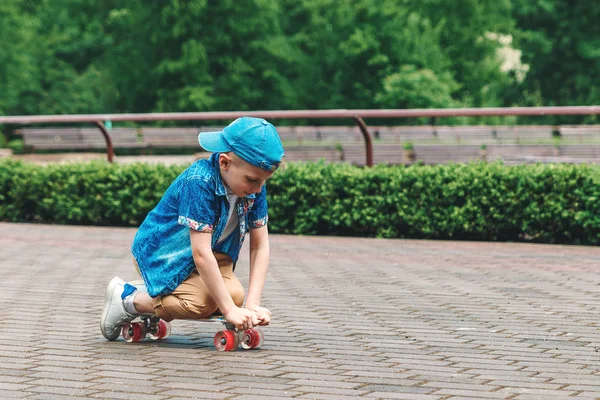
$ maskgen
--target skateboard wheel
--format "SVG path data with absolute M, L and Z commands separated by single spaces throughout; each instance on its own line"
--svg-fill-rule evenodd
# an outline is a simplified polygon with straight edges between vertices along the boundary
M 221 331 L 216 334 L 214 338 L 214 345 L 218 351 L 231 351 L 238 347 L 237 336 L 234 331 L 229 330 Z
M 263 331 L 259 328 L 255 328 L 244 331 L 243 340 L 241 344 L 244 349 L 258 348 L 263 345 L 264 338 Z
M 144 324 L 140 322 L 134 323 L 128 323 L 123 326 L 122 331 L 122 336 L 126 342 L 136 342 L 142 340 L 146 335 L 146 330 Z
M 157 324 L 156 330 L 157 328 L 157 330 L 155 334 L 151 332 L 148 333 L 149 337 L 153 340 L 163 339 L 169 337 L 171 332 L 171 328 L 169 323 L 161 319 Z

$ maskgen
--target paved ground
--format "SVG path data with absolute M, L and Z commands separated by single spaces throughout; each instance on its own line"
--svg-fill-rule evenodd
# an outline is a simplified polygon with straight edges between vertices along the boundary
M 0 305 L 3 312 L 0 328 L 0 398 L 42 399 L 77 397 L 121 399 L 252 399 L 265 398 L 340 399 L 362 397 L 369 399 L 585 399 L 600 398 L 600 248 L 587 247 L 279 236 L 272 236 L 272 267 L 263 303 L 274 311 L 273 324 L 265 329 L 265 346 L 259 350 L 218 353 L 212 346 L 212 337 L 221 325 L 189 321 L 174 321 L 172 337 L 162 342 L 127 343 L 105 341 L 97 327 L 105 285 L 114 274 L 126 279 L 136 278 L 128 252 L 134 229 L 0 224 Z M 246 284 L 247 261 L 238 266 L 241 279 Z

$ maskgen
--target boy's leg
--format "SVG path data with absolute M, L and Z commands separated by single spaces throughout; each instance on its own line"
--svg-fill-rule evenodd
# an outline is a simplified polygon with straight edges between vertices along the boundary
M 201 319 L 206 318 L 217 311 L 218 306 L 209 293 L 204 283 L 197 270 L 194 270 L 190 276 L 172 293 L 168 295 L 153 298 L 153 304 L 156 315 L 167 321 L 175 319 Z M 241 284 L 237 278 L 233 273 L 233 261 L 229 256 L 219 253 L 215 253 L 215 257 L 226 285 L 231 296 L 237 306 L 242 306 L 244 298 L 244 290 Z
M 220 271 L 225 283 L 229 293 L 231 296 L 236 306 L 241 307 L 244 301 L 244 289 L 242 285 L 238 279 L 235 275 L 233 271 L 233 262 L 230 257 L 223 255 L 228 258 L 221 260 L 220 262 L 218 256 L 217 259 L 219 261 Z M 221 314 L 219 309 L 217 312 Z
M 106 290 L 103 311 L 101 316 L 100 325 L 103 336 L 109 340 L 116 340 L 121 332 L 121 328 L 125 323 L 129 322 L 142 313 L 144 313 L 144 309 L 137 309 L 134 304 L 138 298 L 146 298 L 151 299 L 148 295 L 143 280 L 138 280 L 127 283 L 115 276 L 111 281 Z M 153 314 L 152 302 L 150 300 L 150 314 Z M 139 269 L 134 258 L 134 262 L 139 274 Z

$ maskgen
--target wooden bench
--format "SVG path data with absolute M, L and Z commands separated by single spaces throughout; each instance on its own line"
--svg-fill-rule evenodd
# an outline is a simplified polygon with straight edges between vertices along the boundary
M 449 145 L 415 144 L 414 149 L 417 161 L 427 164 L 434 164 L 452 162 L 467 162 L 476 160 L 480 158 L 480 147 L 476 145 Z M 373 148 L 373 160 L 375 164 L 405 164 L 410 162 L 406 158 L 406 153 L 401 144 L 375 144 Z M 358 165 L 365 165 L 366 158 L 364 146 L 354 145 L 343 145 L 344 161 Z
M 554 127 L 549 125 L 529 126 L 522 125 L 520 126 L 492 126 L 492 134 L 498 143 L 517 143 L 540 140 L 550 140 L 553 136 Z
M 141 131 L 142 140 L 145 148 L 200 148 L 198 141 L 198 134 L 201 129 L 208 130 L 218 130 L 223 128 L 187 128 L 142 128 Z
M 519 143 L 523 141 L 533 141 L 541 139 L 552 139 L 554 127 L 550 126 L 443 126 L 423 125 L 421 126 L 368 126 L 369 131 L 375 141 L 398 143 L 410 142 L 415 143 L 442 143 L 479 144 L 508 143 Z M 290 127 L 282 126 L 276 128 L 284 144 L 311 142 L 342 143 L 365 143 L 362 134 L 357 126 L 318 126 Z
M 49 150 L 64 150 L 77 149 L 86 150 L 106 148 L 106 142 L 99 128 L 22 128 L 15 133 L 22 135 L 24 140 L 24 145 L 29 149 L 34 151 L 38 149 Z M 144 144 L 142 138 L 137 130 L 132 128 L 115 128 L 110 131 L 111 139 L 114 147 L 127 148 L 144 148 Z
M 323 160 L 327 162 L 336 162 L 343 161 L 341 153 L 337 150 L 335 146 L 309 145 L 301 145 L 297 146 L 290 146 L 285 148 L 285 157 L 286 161 L 314 161 Z M 363 155 L 363 164 L 364 162 L 364 153 Z
M 493 143 L 496 141 L 492 133 L 494 127 L 490 126 L 438 126 L 435 130 L 436 137 L 439 142 L 448 143 L 480 144 L 488 144 Z
M 578 158 L 593 159 L 600 160 L 600 145 L 598 144 L 595 145 L 591 144 L 567 144 L 565 145 L 560 145 L 558 148 L 558 153 L 562 156 L 574 158 Z
M 574 139 L 581 142 L 592 140 L 596 140 L 600 139 L 600 125 L 590 125 L 588 126 L 559 126 L 559 132 L 561 137 L 567 139 Z
M 369 126 L 369 130 L 374 139 L 384 142 L 402 143 L 409 142 L 415 143 L 422 142 L 429 142 L 435 139 L 435 126 L 425 125 L 423 126 Z
M 360 142 L 364 141 L 362 134 L 357 126 L 278 126 L 276 128 L 281 139 L 284 144 L 291 143 L 318 142 L 336 143 L 337 142 Z
M 531 163 L 537 162 L 546 163 L 600 163 L 600 144 L 562 144 L 558 147 L 551 145 L 531 145 L 519 146 L 515 145 L 497 146 L 493 149 L 498 157 L 502 159 L 508 164 Z
M 85 150 L 106 149 L 106 141 L 99 128 L 72 128 L 58 127 L 56 128 L 23 128 L 15 132 L 23 137 L 25 147 L 30 151 L 43 150 Z M 200 148 L 198 141 L 198 133 L 200 128 L 114 128 L 108 131 L 114 148 L 131 148 L 142 149 L 165 148 Z M 216 130 L 220 129 L 212 127 L 205 129 Z
M 373 164 L 379 164 L 383 163 L 388 164 L 399 164 L 403 162 L 403 148 L 402 144 L 391 143 L 384 145 L 376 142 L 373 146 Z M 343 161 L 358 165 L 366 165 L 366 150 L 364 145 L 354 144 L 342 145 L 343 153 Z

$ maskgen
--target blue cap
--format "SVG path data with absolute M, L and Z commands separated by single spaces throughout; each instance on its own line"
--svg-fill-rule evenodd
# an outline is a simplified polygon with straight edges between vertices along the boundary
M 198 140 L 200 144 L 206 151 L 223 153 L 232 151 L 238 156 L 249 163 L 262 169 L 268 171 L 275 171 L 285 155 L 280 138 L 275 128 L 272 124 L 261 118 L 246 117 L 242 117 L 235 120 L 221 131 L 213 132 L 200 132 L 198 136 Z

